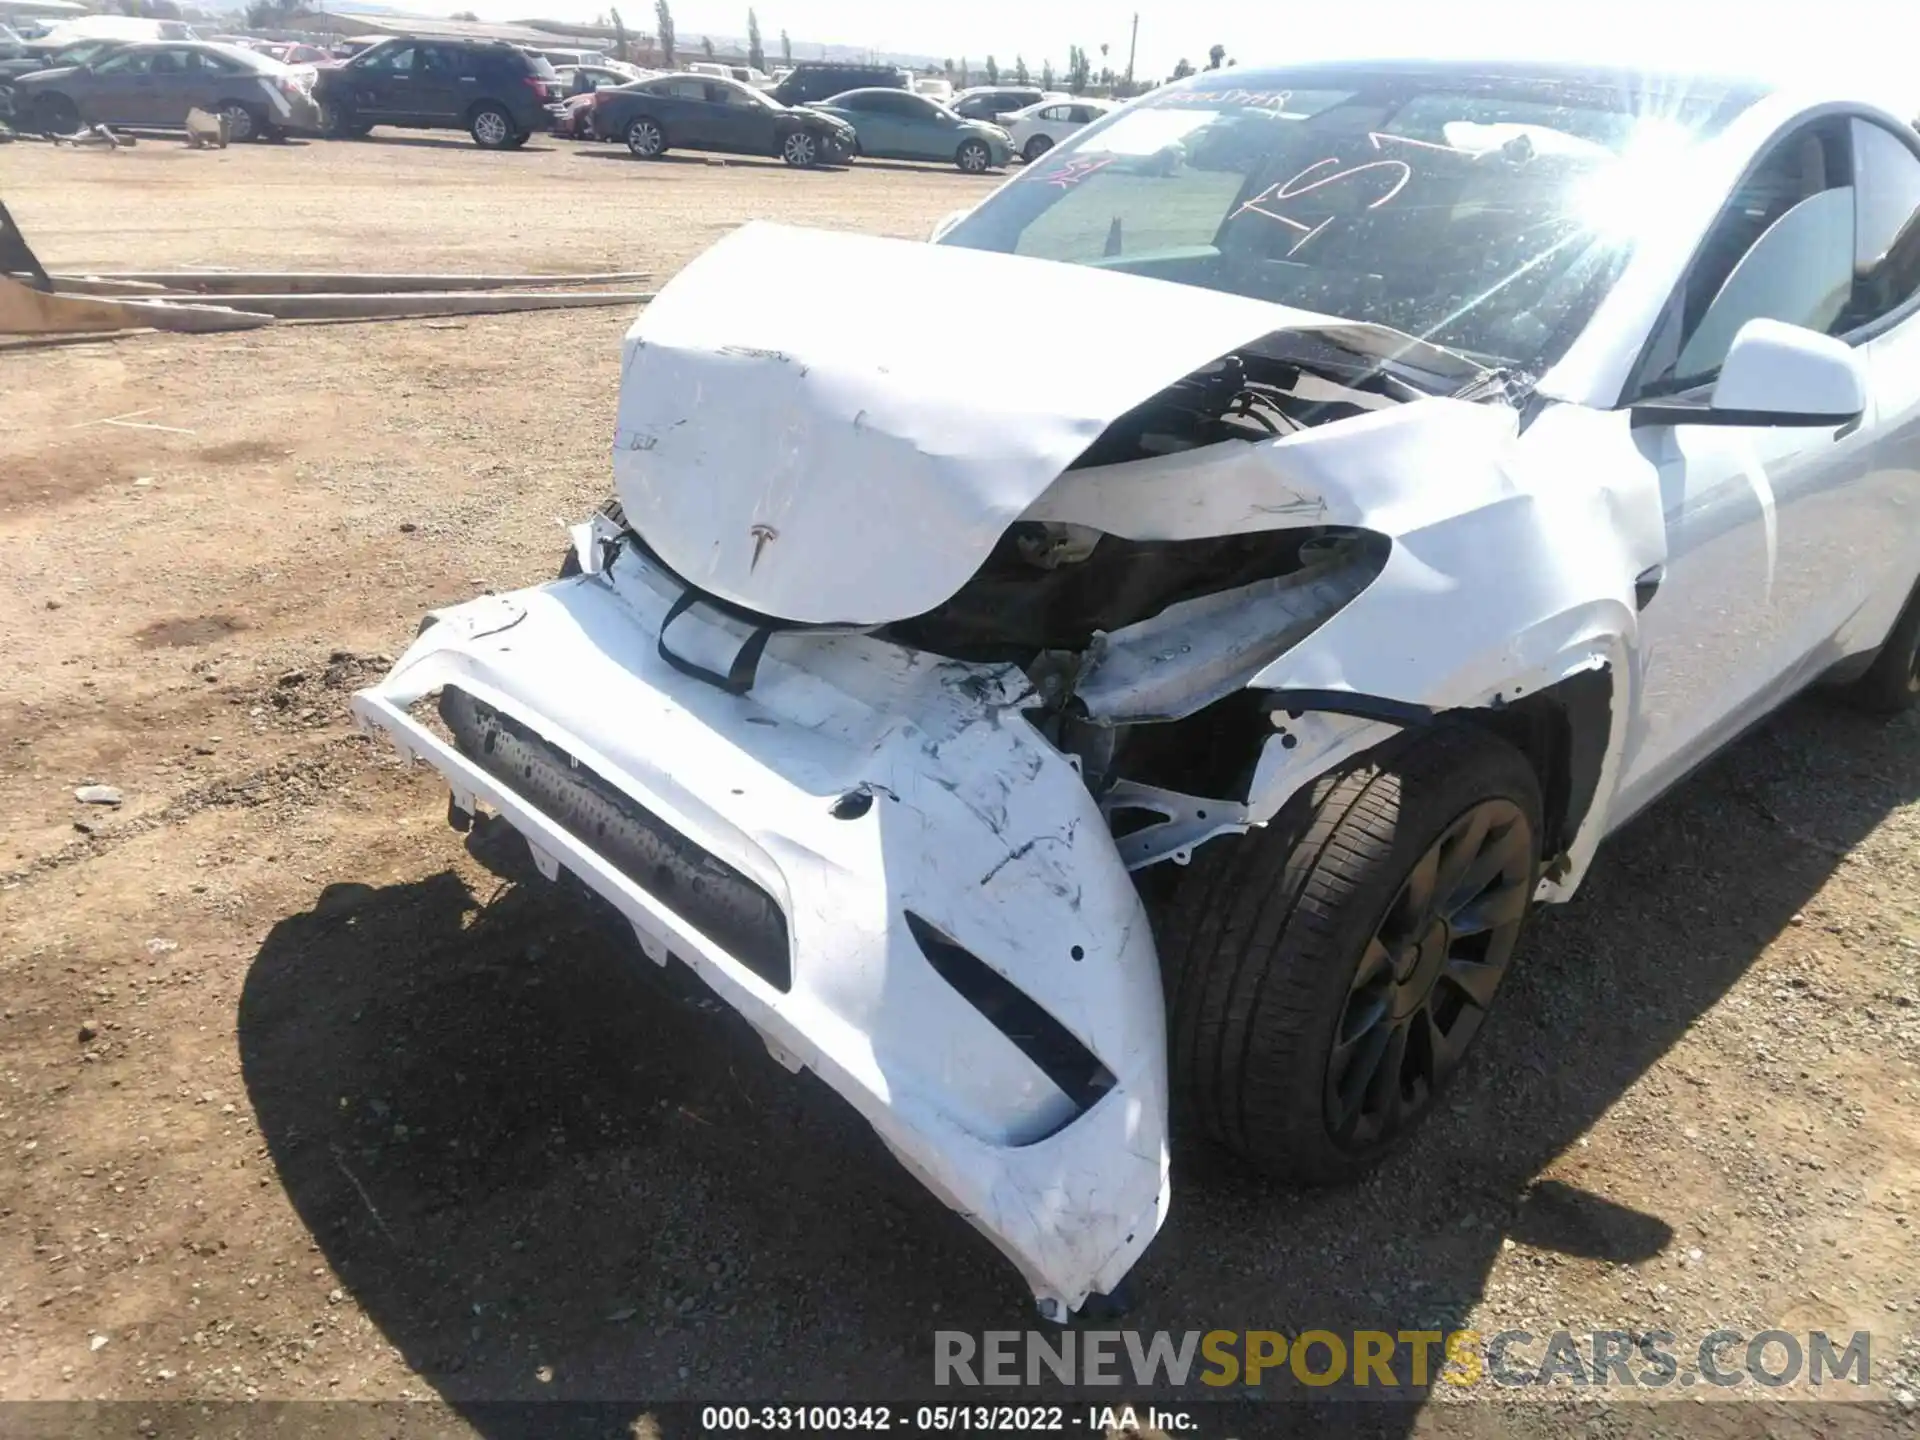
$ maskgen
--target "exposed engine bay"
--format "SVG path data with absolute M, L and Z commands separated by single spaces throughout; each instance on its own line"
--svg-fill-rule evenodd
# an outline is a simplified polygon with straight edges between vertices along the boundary
M 1079 760 L 1090 789 L 1100 797 L 1122 778 L 1243 801 L 1267 724 L 1243 681 L 1353 597 L 1386 564 L 1387 539 L 1356 527 L 1313 525 L 1180 540 L 1136 540 L 1075 523 L 1019 519 L 1008 528 L 974 576 L 951 598 L 926 613 L 882 628 L 883 638 L 962 661 L 1018 664 L 1040 697 L 1034 718 L 1048 738 Z M 1115 419 L 1068 469 L 1088 470 L 1226 445 L 1254 444 L 1395 405 L 1424 393 L 1378 365 L 1315 337 L 1282 333 L 1203 367 Z M 1144 704 L 1137 685 L 1101 685 L 1128 651 L 1163 649 L 1170 642 L 1187 664 L 1153 668 L 1181 673 Z M 1228 626 L 1243 628 L 1243 643 L 1214 666 L 1195 658 L 1195 642 L 1217 641 Z M 1165 722 L 1184 720 L 1211 704 L 1226 710 L 1170 732 Z M 1137 811 L 1109 813 L 1117 834 L 1134 822 Z M 1167 617 L 1189 605 L 1199 611 L 1185 627 Z
M 1325 561 L 1363 532 L 1337 527 L 1308 527 L 1178 541 L 1132 540 L 1075 524 L 1021 520 L 1008 528 L 977 573 L 959 592 L 935 609 L 886 628 L 888 638 L 959 659 L 1031 663 L 1037 651 L 1085 649 L 1099 632 L 1113 632 L 1149 619 L 1177 603 L 1290 574 Z M 1282 355 L 1237 351 L 1207 366 L 1118 417 L 1069 468 L 1082 470 L 1191 451 L 1219 443 L 1256 443 L 1398 403 L 1421 393 L 1368 362 L 1306 337 L 1274 336 L 1271 343 Z M 1304 348 L 1333 373 L 1313 373 L 1287 354 Z

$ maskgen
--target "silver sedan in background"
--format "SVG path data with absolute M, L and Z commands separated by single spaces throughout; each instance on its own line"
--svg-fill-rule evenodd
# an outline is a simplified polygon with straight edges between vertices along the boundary
M 134 127 L 184 128 L 188 110 L 195 108 L 226 117 L 233 140 L 272 139 L 289 132 L 319 132 L 320 110 L 311 94 L 312 70 L 297 69 L 242 47 L 206 42 L 167 41 L 129 44 L 91 62 L 22 76 L 15 84 L 15 108 L 23 124 L 55 133 L 70 133 L 85 124 L 101 123 Z

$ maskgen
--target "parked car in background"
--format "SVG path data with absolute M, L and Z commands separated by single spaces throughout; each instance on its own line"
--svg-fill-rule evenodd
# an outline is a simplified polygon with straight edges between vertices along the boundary
M 314 66 L 331 65 L 337 63 L 336 57 L 321 47 L 303 42 L 268 41 L 258 43 L 253 47 L 288 66 Z
M 1077 98 L 1064 101 L 1045 101 L 1001 117 L 1000 122 L 1010 134 L 1014 148 L 1027 161 L 1033 161 L 1081 128 L 1117 108 L 1116 102 L 1094 99 Z
M 982 120 L 995 123 L 1000 115 L 1013 113 L 1045 100 L 1065 100 L 1071 98 L 1063 92 L 1048 91 L 1032 86 L 972 86 L 960 92 L 949 104 L 962 118 Z
M 592 120 L 596 90 L 591 90 L 583 93 L 570 95 L 563 99 L 553 122 L 551 133 L 558 138 L 580 141 L 596 138 L 593 131 Z
M 562 85 L 556 70 L 546 59 L 502 41 L 394 38 L 370 47 L 343 64 L 320 71 L 314 92 L 327 112 L 327 133 L 340 138 L 360 138 L 379 125 L 413 128 L 466 130 L 482 149 L 520 148 L 532 134 L 550 130 L 559 117 Z
M 969 173 L 980 173 L 1008 164 L 1013 148 L 1007 132 L 997 125 L 962 118 L 947 107 L 908 90 L 882 88 L 852 90 L 810 107 L 850 124 L 858 137 L 858 154 L 880 158 L 947 162 Z
M 312 77 L 250 50 L 205 42 L 126 43 L 90 63 L 27 75 L 14 82 L 15 108 L 32 126 L 55 133 L 70 133 L 87 123 L 184 129 L 188 110 L 196 108 L 225 117 L 232 140 L 267 140 L 289 133 L 315 133 L 321 129 L 321 111 L 311 92 Z
M 599 88 L 626 85 L 650 77 L 649 72 L 639 71 L 630 73 L 625 69 L 583 63 L 555 66 L 561 97 L 568 98 L 589 95 Z
M 944 104 L 950 104 L 955 93 L 951 82 L 943 78 L 916 76 L 913 80 L 912 87 L 915 93 L 920 94 Z
M 108 39 L 137 42 L 169 40 L 193 41 L 201 38 L 192 26 L 179 20 L 141 18 L 123 15 L 93 14 L 64 20 L 52 27 L 44 38 L 49 47 L 60 47 L 83 40 Z
M 80 66 L 97 60 L 130 42 L 102 38 L 77 41 L 58 48 L 49 48 L 41 42 L 25 43 L 18 55 L 8 58 L 0 58 L 0 88 L 8 87 L 21 76 L 44 70 Z
M 804 62 L 797 65 L 777 83 L 771 93 L 782 105 L 793 106 L 828 99 L 855 89 L 867 88 L 912 89 L 911 75 L 900 67 L 829 62 Z
M 775 156 L 799 168 L 842 162 L 854 152 L 857 141 L 851 124 L 813 109 L 786 107 L 758 88 L 701 74 L 683 73 L 659 77 L 631 86 L 595 91 L 591 125 L 597 138 L 623 141 L 637 158 L 653 159 L 674 148 Z
M 537 46 L 528 48 L 531 53 L 541 55 L 557 68 L 582 65 L 594 65 L 609 66 L 615 64 L 614 57 L 599 49 Z

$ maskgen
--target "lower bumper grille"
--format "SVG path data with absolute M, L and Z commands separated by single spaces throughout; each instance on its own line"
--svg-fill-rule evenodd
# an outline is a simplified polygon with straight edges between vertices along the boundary
M 542 812 L 770 984 L 785 992 L 791 989 L 791 952 L 785 915 L 764 888 L 660 819 L 560 747 L 454 686 L 442 691 L 438 709 L 463 755 Z

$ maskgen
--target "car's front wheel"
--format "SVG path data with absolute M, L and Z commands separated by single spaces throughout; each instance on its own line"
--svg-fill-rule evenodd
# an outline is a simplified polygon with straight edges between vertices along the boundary
M 991 151 L 985 142 L 977 139 L 970 139 L 960 146 L 956 156 L 956 164 L 961 171 L 972 174 L 984 173 L 991 167 L 992 159 Z
M 657 158 L 667 150 L 667 142 L 664 132 L 658 123 L 647 117 L 641 116 L 631 121 L 626 130 L 624 138 L 628 149 L 638 158 L 647 159 Z
M 781 146 L 781 157 L 787 165 L 797 168 L 811 168 L 819 163 L 822 149 L 820 142 L 812 132 L 803 129 L 793 131 L 786 136 Z
M 1297 795 L 1267 827 L 1201 852 L 1177 894 L 1164 931 L 1174 1085 L 1207 1135 L 1279 1177 L 1305 1183 L 1335 1183 L 1361 1174 L 1425 1117 L 1469 1050 L 1505 978 L 1537 882 L 1541 827 L 1540 785 L 1529 761 L 1505 741 L 1470 725 L 1447 725 L 1402 737 Z
M 511 147 L 515 136 L 519 133 L 509 113 L 499 105 L 488 103 L 478 107 L 471 113 L 469 129 L 474 142 L 482 148 L 503 149 Z
M 1047 135 L 1041 134 L 1032 137 L 1027 143 L 1022 153 L 1025 161 L 1030 164 L 1035 162 L 1053 147 L 1053 141 Z

